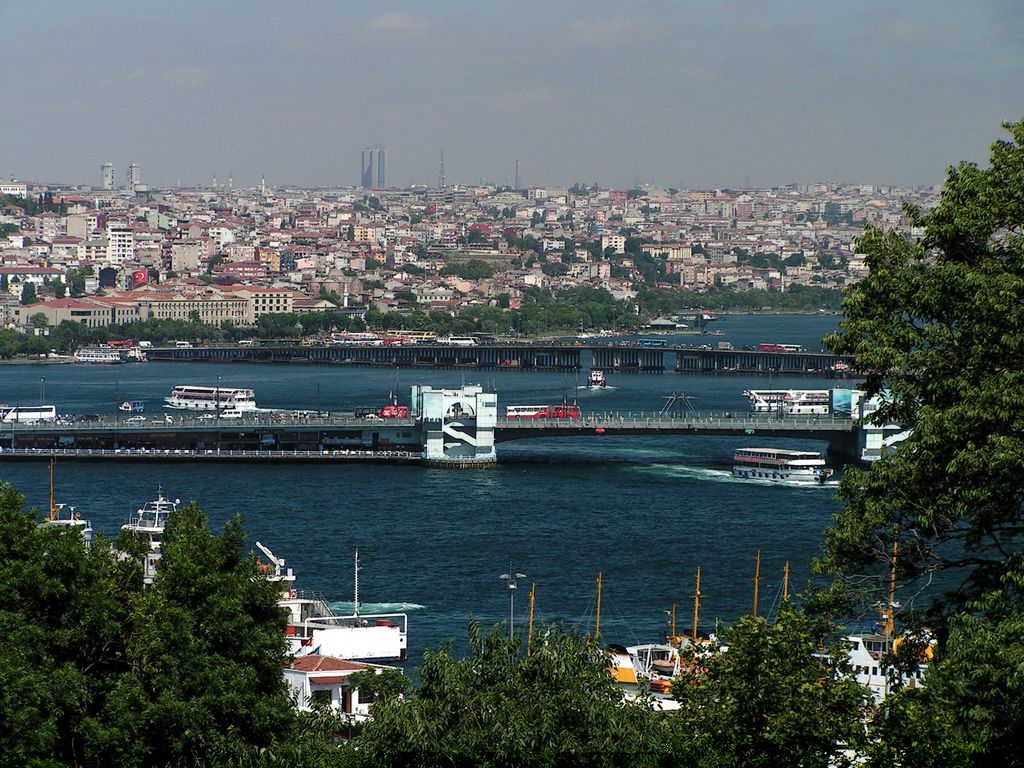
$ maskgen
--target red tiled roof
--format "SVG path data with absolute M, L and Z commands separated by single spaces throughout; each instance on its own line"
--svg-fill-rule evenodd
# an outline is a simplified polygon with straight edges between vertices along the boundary
M 344 660 L 329 656 L 311 654 L 296 658 L 290 663 L 290 668 L 299 671 L 307 672 L 330 671 L 345 671 L 349 672 L 366 670 L 371 668 L 366 664 Z

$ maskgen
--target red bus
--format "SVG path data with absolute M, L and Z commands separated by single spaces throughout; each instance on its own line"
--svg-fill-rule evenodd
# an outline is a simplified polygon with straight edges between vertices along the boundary
M 506 418 L 563 419 L 573 419 L 580 418 L 580 408 L 575 405 L 525 405 L 521 406 L 506 406 Z
M 388 405 L 381 408 L 376 414 L 381 418 L 408 418 L 409 414 L 408 406 L 392 405 Z
M 803 352 L 804 350 L 803 346 L 798 344 L 761 343 L 758 346 L 758 351 L 767 352 L 785 352 L 796 353 Z

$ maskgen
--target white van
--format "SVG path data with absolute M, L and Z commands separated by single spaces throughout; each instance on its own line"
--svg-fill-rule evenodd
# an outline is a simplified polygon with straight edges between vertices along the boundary
M 193 347 L 192 343 L 188 341 L 175 341 L 175 348 L 184 349 L 189 349 Z

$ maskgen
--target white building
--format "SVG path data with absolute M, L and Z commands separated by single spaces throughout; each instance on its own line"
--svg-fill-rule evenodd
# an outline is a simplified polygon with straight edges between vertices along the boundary
M 131 227 L 124 224 L 108 223 L 106 232 L 107 246 L 107 256 L 106 260 L 110 265 L 118 267 L 134 259 L 134 232 Z
M 349 661 L 317 654 L 312 654 L 295 658 L 283 673 L 291 695 L 300 711 L 309 711 L 319 704 L 325 704 L 336 712 L 343 713 L 355 719 L 364 719 L 369 716 L 372 700 L 361 698 L 358 690 L 349 685 L 348 678 L 356 672 L 371 671 L 378 673 L 391 667 Z
M 23 183 L 11 182 L 7 182 L 5 183 L 0 183 L 0 195 L 3 195 L 11 197 L 19 197 L 23 199 L 27 198 L 27 185 Z

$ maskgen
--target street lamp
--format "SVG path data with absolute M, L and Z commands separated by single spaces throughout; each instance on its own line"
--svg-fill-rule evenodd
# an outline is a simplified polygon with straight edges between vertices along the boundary
M 506 580 L 509 592 L 510 604 L 509 637 L 511 642 L 514 638 L 514 597 L 518 584 L 518 580 L 527 576 L 523 573 L 515 572 L 512 566 L 512 562 L 510 559 L 508 572 L 500 575 L 501 579 Z

